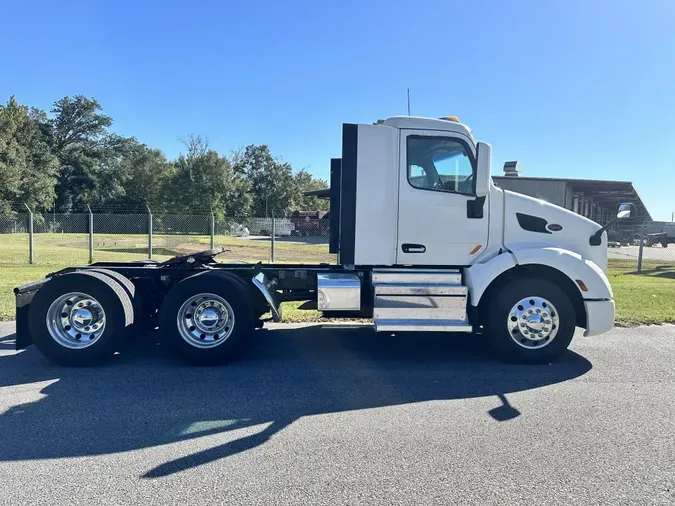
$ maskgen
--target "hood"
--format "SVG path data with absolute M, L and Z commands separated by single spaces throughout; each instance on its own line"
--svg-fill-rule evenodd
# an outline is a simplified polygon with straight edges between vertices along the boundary
M 601 244 L 593 247 L 589 243 L 589 237 L 602 227 L 595 222 L 568 210 L 541 200 L 510 191 L 504 190 L 504 246 L 513 251 L 520 249 L 535 247 L 560 247 L 576 253 L 592 261 L 605 272 L 607 268 L 607 235 L 603 233 Z

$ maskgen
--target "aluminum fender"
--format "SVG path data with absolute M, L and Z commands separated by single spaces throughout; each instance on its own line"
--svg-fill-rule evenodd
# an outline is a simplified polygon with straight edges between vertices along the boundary
M 477 306 L 483 294 L 489 285 L 501 274 L 517 265 L 514 256 L 508 252 L 504 252 L 483 263 L 476 263 L 464 270 L 464 279 L 469 291 L 471 304 L 473 306 Z
M 538 264 L 548 266 L 556 269 L 567 275 L 574 282 L 584 299 L 607 300 L 613 298 L 612 289 L 606 276 L 600 267 L 594 262 L 566 249 L 554 247 L 515 249 L 512 252 L 518 265 Z M 576 280 L 582 280 L 588 291 L 581 291 Z

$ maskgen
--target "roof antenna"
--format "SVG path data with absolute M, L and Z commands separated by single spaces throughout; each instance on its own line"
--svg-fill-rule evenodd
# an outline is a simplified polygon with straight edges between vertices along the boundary
M 411 115 L 410 106 L 410 90 L 408 87 L 407 92 L 407 111 L 409 117 Z

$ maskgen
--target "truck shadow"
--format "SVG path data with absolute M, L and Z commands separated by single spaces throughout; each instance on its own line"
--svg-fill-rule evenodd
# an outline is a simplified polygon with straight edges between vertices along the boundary
M 497 422 L 505 422 L 521 415 L 507 400 L 506 394 L 554 384 L 581 376 L 591 369 L 591 362 L 569 350 L 559 361 L 549 365 L 525 366 L 500 363 L 484 353 L 481 339 L 433 334 L 398 336 L 378 334 L 367 328 L 323 329 L 313 326 L 300 329 L 258 331 L 232 364 L 220 367 L 191 367 L 177 363 L 151 339 L 143 340 L 108 365 L 99 368 L 73 369 L 53 366 L 34 349 L 9 354 L 4 350 L 0 356 L 0 386 L 45 382 L 38 393 L 27 388 L 14 393 L 20 400 L 0 416 L 0 461 L 87 456 L 136 450 L 264 424 L 263 431 L 164 463 L 142 474 L 145 479 L 165 476 L 255 448 L 300 417 L 429 401 L 495 396 L 495 407 L 485 414 Z M 0 341 L 11 341 L 12 335 Z
M 639 272 L 635 271 L 630 273 L 631 274 L 647 276 L 658 277 L 670 279 L 675 279 L 675 255 L 674 255 L 670 265 L 664 265 L 648 268 L 644 268 Z

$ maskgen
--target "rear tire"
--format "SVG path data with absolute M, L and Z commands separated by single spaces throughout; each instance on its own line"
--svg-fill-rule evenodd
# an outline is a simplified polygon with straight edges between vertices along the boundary
M 253 320 L 250 304 L 250 292 L 243 280 L 233 279 L 234 275 L 224 273 L 204 272 L 190 277 L 182 281 L 169 291 L 160 308 L 159 321 L 161 338 L 175 353 L 179 358 L 195 364 L 208 365 L 222 363 L 231 359 L 237 349 L 250 333 L 253 326 Z
M 40 352 L 55 363 L 71 366 L 86 366 L 100 364 L 111 358 L 114 352 L 121 348 L 134 320 L 133 306 L 127 293 L 116 281 L 101 273 L 88 271 L 80 271 L 59 276 L 52 279 L 38 291 L 31 303 L 29 310 L 29 329 L 34 343 Z M 78 312 L 77 308 L 78 304 L 82 306 Z
M 570 344 L 575 332 L 576 318 L 574 307 L 567 293 L 555 284 L 540 278 L 513 279 L 501 288 L 490 298 L 489 307 L 485 308 L 486 321 L 485 326 L 486 335 L 492 347 L 498 356 L 508 361 L 522 363 L 539 363 L 551 361 L 561 356 Z

